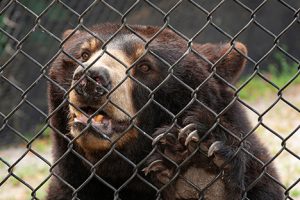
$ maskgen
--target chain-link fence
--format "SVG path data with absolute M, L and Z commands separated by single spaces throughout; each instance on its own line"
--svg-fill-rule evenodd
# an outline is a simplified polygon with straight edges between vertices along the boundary
M 5 0 L 0 2 L 0 111 L 1 126 L 0 155 L 0 199 L 205 199 L 300 199 L 300 152 L 298 147 L 300 118 L 299 109 L 300 104 L 299 51 L 299 13 L 300 5 L 299 1 L 265 0 L 160 1 L 152 0 L 109 1 L 19 0 Z M 236 81 L 243 69 L 242 77 Z

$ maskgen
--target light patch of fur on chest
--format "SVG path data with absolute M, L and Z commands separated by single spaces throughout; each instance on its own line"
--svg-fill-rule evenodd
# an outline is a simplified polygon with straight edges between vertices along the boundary
M 176 188 L 175 195 L 176 199 L 196 199 L 200 198 L 200 194 L 199 193 L 191 184 L 187 183 L 188 182 L 184 179 L 190 180 L 189 181 L 200 189 L 204 188 L 212 182 L 216 176 L 215 174 L 211 174 L 204 170 L 205 169 L 198 168 L 191 166 L 186 172 L 181 175 L 185 178 L 179 177 L 175 187 Z M 225 186 L 222 180 L 219 178 L 210 186 L 205 190 L 204 195 L 204 199 L 207 200 L 224 200 L 225 194 Z

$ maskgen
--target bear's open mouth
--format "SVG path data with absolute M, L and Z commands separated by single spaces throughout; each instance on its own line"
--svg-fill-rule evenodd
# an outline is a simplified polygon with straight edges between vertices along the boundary
M 79 131 L 87 130 L 97 137 L 104 139 L 111 140 L 112 135 L 115 133 L 121 133 L 125 131 L 129 127 L 130 123 L 129 121 L 119 121 L 115 120 L 109 116 L 109 114 L 104 111 L 98 111 L 98 108 L 87 106 L 85 107 L 79 107 L 79 109 L 72 109 L 71 113 L 73 120 L 73 124 L 72 122 L 73 128 L 74 128 Z

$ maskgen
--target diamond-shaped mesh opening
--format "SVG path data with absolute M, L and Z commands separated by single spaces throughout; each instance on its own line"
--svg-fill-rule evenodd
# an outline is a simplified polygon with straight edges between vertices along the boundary
M 47 89 L 47 85 L 46 87 L 47 81 L 44 77 L 42 77 L 39 79 L 30 86 L 32 86 L 28 92 L 26 96 L 26 99 L 32 104 L 29 106 L 33 107 L 37 107 L 36 108 L 41 115 L 45 116 L 45 120 L 46 118 L 47 112 L 45 111 L 47 108 L 48 107 L 41 102 L 46 101 L 47 101 L 47 94 L 45 93 L 40 93 L 41 90 L 46 91 Z
M 289 115 L 296 121 L 298 121 L 300 116 L 299 112 L 298 112 L 294 109 L 285 103 L 281 101 L 279 101 L 275 106 L 264 115 L 264 123 L 274 131 L 278 133 L 282 136 L 286 136 L 290 134 L 292 131 L 298 127 L 298 126 L 299 125 L 292 121 L 284 121 L 281 123 L 274 123 L 276 120 L 274 116 L 278 116 L 279 115 L 282 117 L 286 116 L 284 115 Z M 290 123 L 287 125 L 283 124 L 285 123 Z
M 261 25 L 270 31 L 274 34 L 277 35 L 285 29 L 286 29 L 289 24 L 294 20 L 293 12 L 288 8 L 282 5 L 281 2 L 277 1 L 272 1 L 267 2 L 258 10 L 256 14 L 257 20 Z M 275 7 L 277 12 L 280 14 L 273 17 L 271 17 L 265 14 L 265 13 L 272 12 L 272 9 L 273 11 Z M 284 19 L 279 17 L 280 15 L 284 15 L 284 13 L 288 13 Z M 272 21 L 277 21 L 276 25 L 270 26 L 270 25 Z
M 10 124 L 11 122 L 11 127 L 12 127 L 17 131 L 21 133 L 24 133 L 25 137 L 29 140 L 34 134 L 34 130 L 41 124 L 45 121 L 45 116 L 40 113 L 34 108 L 25 103 L 23 103 L 19 106 L 18 106 L 15 112 L 13 110 L 12 112 L 8 119 L 8 123 Z M 29 123 L 31 119 L 35 119 L 35 123 Z
M 16 88 L 14 87 L 8 82 L 2 78 L 0 84 L 1 82 L 1 96 L 5 102 L 4 101 L 1 105 L 1 113 L 4 115 L 10 114 L 8 113 L 11 112 L 14 106 L 15 106 L 20 102 L 22 98 L 21 99 L 22 92 Z M 9 95 L 10 94 L 17 94 L 18 98 L 11 99 Z
M 289 28 L 287 32 L 286 32 L 281 36 L 280 41 L 283 45 L 282 45 L 284 49 L 288 51 L 290 55 L 291 55 L 295 58 L 299 60 L 299 56 L 296 52 L 300 51 L 299 50 L 298 41 L 295 39 L 294 35 L 290 34 L 292 33 L 290 32 L 299 31 L 299 26 L 297 26 L 297 23 L 293 23 Z M 287 47 L 287 40 L 290 39 L 294 40 L 294 44 L 288 45 Z
M 262 104 L 256 103 L 256 109 L 260 111 L 263 111 L 263 109 L 268 109 L 266 108 L 277 99 L 277 94 L 278 90 L 273 86 L 258 75 L 254 75 L 252 80 L 254 80 L 255 81 L 251 81 L 246 85 L 245 85 L 239 93 L 241 99 L 244 100 L 251 105 L 254 106 L 251 102 L 256 101 L 254 102 L 259 102 L 261 97 L 268 99 L 268 102 L 266 99 Z M 261 94 L 258 97 L 257 94 Z
M 22 45 L 22 50 L 37 62 L 41 65 L 38 66 L 41 68 L 41 66 L 45 64 L 58 52 L 60 43 L 54 37 L 50 35 L 42 29 L 38 27 L 34 30 L 34 31 Z M 27 65 L 34 65 L 29 63 L 28 63 Z M 34 47 L 32 44 L 33 42 L 35 45 Z M 40 44 L 44 44 L 46 46 L 44 46 Z M 51 46 L 51 49 L 49 49 L 49 46 Z
M 298 149 L 300 100 L 298 95 L 300 87 L 299 54 L 299 1 L 278 1 L 249 0 L 224 1 L 220 0 L 202 1 L 197 0 L 183 1 L 132 0 L 128 1 L 106 0 L 69 1 L 65 0 L 54 1 L 4 0 L 0 6 L 0 199 L 124 199 L 258 199 L 300 199 L 299 180 L 300 153 Z M 244 70 L 239 70 L 245 60 L 247 63 Z M 241 73 L 242 77 L 238 80 L 234 75 Z M 149 68 L 155 72 L 150 77 Z
M 283 94 L 283 98 L 291 104 L 295 106 L 299 111 L 300 106 L 299 101 L 299 97 L 294 95 L 297 90 L 298 90 L 298 86 L 297 86 L 300 80 L 299 76 L 297 76 L 297 78 L 289 85 L 294 86 L 296 87 L 288 87 L 284 90 Z
M 257 46 L 257 44 L 261 44 L 259 49 L 258 47 L 255 52 L 249 52 L 249 55 L 254 61 L 258 62 L 262 57 L 266 55 L 273 46 L 274 42 L 274 38 L 267 32 L 259 26 L 257 26 L 255 21 L 252 21 L 240 35 L 240 38 L 251 38 L 252 41 L 254 41 L 250 43 L 246 42 L 248 46 Z M 253 71 L 253 67 L 249 67 L 251 68 L 248 70 L 252 69 Z M 248 64 L 252 64 L 251 62 Z
M 21 2 L 19 3 L 23 5 L 32 12 L 36 14 L 36 15 L 40 15 L 46 7 L 50 4 L 50 1 L 36 1 L 38 0 L 34 1 L 22 0 L 18 2 Z
M 28 9 L 21 3 L 17 2 L 13 2 L 8 4 L 7 5 L 1 12 L 7 16 L 8 18 L 7 17 L 8 22 L 4 23 L 7 26 L 13 26 L 12 30 L 13 31 L 9 34 L 20 40 L 26 38 L 26 36 L 34 26 L 36 17 L 35 13 Z M 22 26 L 22 28 L 14 28 L 18 25 L 15 24 L 22 18 L 27 20 L 27 23 Z
M 131 12 L 129 12 L 126 18 L 127 22 L 131 24 L 151 25 L 158 26 L 162 26 L 164 22 L 163 17 L 164 19 L 164 17 L 161 12 L 154 8 L 149 3 L 142 1 L 135 5 Z
M 96 23 L 104 23 L 108 21 L 120 21 L 121 19 L 121 15 L 118 13 L 114 11 L 106 4 L 100 1 L 98 2 L 92 6 L 88 12 L 87 13 L 85 9 L 83 20 L 83 23 L 88 26 L 94 25 Z M 122 9 L 117 7 L 116 10 L 122 12 L 126 11 L 126 6 L 124 9 L 122 6 Z M 77 25 L 77 23 L 74 23 L 74 25 Z M 130 2 L 128 2 L 129 4 L 127 5 L 130 5 Z M 118 4 L 119 5 L 123 6 L 124 5 Z M 94 20 L 89 20 L 89 19 L 93 19 Z M 114 6 L 114 4 L 111 5 Z M 96 15 L 96 19 L 95 17 Z
M 168 23 L 178 31 L 185 35 L 185 36 L 189 38 L 196 34 L 196 31 L 202 28 L 205 24 L 207 22 L 205 13 L 198 9 L 194 5 L 187 1 L 184 1 L 178 5 L 169 15 L 170 19 L 170 23 Z M 194 27 L 194 31 L 186 27 L 190 25 L 183 23 L 181 24 L 175 23 L 180 20 L 185 21 L 193 21 Z M 186 10 L 188 10 L 191 12 L 186 12 Z M 197 13 L 197 16 L 195 16 L 195 13 Z
M 7 193 L 8 190 L 12 187 L 16 188 L 15 189 L 14 192 L 16 193 L 13 195 L 15 199 L 22 198 L 28 198 L 30 199 L 31 197 L 30 192 L 31 194 L 31 190 L 22 183 L 20 183 L 20 181 L 12 176 L 10 176 L 1 186 L 0 192 L 4 194 L 0 197 L 4 199 L 9 199 L 12 195 L 11 193 Z
M 227 1 L 229 2 L 224 2 L 220 8 L 216 10 L 213 16 L 213 22 L 219 27 L 227 33 L 233 36 L 237 34 L 239 32 L 248 24 L 251 13 L 247 12 L 245 12 L 245 9 L 237 3 L 233 1 Z M 223 11 L 230 9 L 236 11 L 229 14 L 227 14 Z M 234 19 L 239 18 L 239 21 Z M 232 22 L 235 21 L 233 25 Z
M 14 198 L 24 198 L 22 197 L 30 198 L 34 197 L 41 198 L 45 198 L 46 194 L 44 191 L 49 184 L 42 185 L 42 182 L 48 178 L 49 170 L 49 166 L 30 153 L 26 153 L 28 154 L 23 158 L 21 162 L 20 162 L 12 168 L 8 169 L 10 170 L 10 177 L 8 173 L 1 172 L 1 181 L 2 185 L 1 189 L 6 190 L 10 190 L 11 187 L 14 187 L 15 191 L 17 192 Z M 11 161 L 16 158 L 17 155 L 23 154 L 22 150 L 19 148 L 20 152 L 15 152 L 10 149 L 5 150 L 3 155 L 7 160 Z M 9 199 L 9 193 L 4 194 L 0 197 L 4 199 L 7 198 Z M 39 191 L 34 193 L 35 188 L 43 188 L 43 191 Z M 8 170 L 7 166 L 3 167 L 1 163 L 1 170 L 5 169 Z M 31 163 L 35 163 L 35 167 L 32 167 Z M 14 152 L 16 154 L 11 154 Z
M 7 61 L 7 54 L 12 54 L 14 52 L 12 48 L 12 44 L 14 44 L 14 40 L 5 35 L 5 33 L 0 32 L 1 37 L 1 41 L 0 45 L 1 43 L 0 49 L 1 55 L 0 59 L 1 63 L 5 63 L 3 62 Z M 8 44 L 10 45 L 5 45 Z
M 69 25 L 65 28 L 74 28 L 76 25 L 78 21 L 78 13 L 75 12 L 77 11 L 72 10 L 68 10 L 64 5 L 64 4 L 57 2 L 59 3 L 53 3 L 43 14 L 40 18 L 40 23 L 45 29 L 49 31 L 50 34 L 52 34 L 58 38 L 60 38 L 63 31 L 63 26 L 64 26 L 62 22 L 67 20 Z
M 37 80 L 40 75 L 40 67 L 30 59 L 28 59 L 28 57 L 21 53 L 18 53 L 14 58 L 9 64 L 5 66 L 4 70 L 2 72 L 7 79 L 11 84 L 16 86 L 23 90 L 23 91 L 27 89 L 35 80 Z M 22 74 L 29 74 L 30 72 L 31 77 L 29 76 L 22 76 Z M 19 65 L 21 64 L 25 64 L 24 66 L 20 68 Z

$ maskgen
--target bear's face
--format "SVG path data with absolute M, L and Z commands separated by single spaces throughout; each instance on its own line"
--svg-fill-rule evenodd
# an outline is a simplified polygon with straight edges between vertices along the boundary
M 140 108 L 134 103 L 137 102 L 142 105 L 146 104 L 149 99 L 150 92 L 156 88 L 168 75 L 168 65 L 162 62 L 157 58 L 146 51 L 144 47 L 145 43 L 136 36 L 129 34 L 125 34 L 116 37 L 106 46 L 105 51 L 101 49 L 101 42 L 94 37 L 87 39 L 81 44 L 79 48 L 81 64 L 77 65 L 72 75 L 73 79 L 71 85 L 72 89 L 69 94 L 69 107 L 70 113 L 69 122 L 71 135 L 78 138 L 77 140 L 79 144 L 90 150 L 106 150 L 110 148 L 112 143 L 116 142 L 117 148 L 120 148 L 127 143 L 137 138 L 138 134 L 135 128 L 129 127 L 133 124 L 137 124 L 139 120 L 139 116 L 135 117 Z
M 195 49 L 201 56 L 191 52 L 187 53 L 187 42 L 168 29 L 159 34 L 145 49 L 146 42 L 131 32 L 125 31 L 118 34 L 102 48 L 104 42 L 84 31 L 78 31 L 68 39 L 64 45 L 65 54 L 61 58 L 59 69 L 54 69 L 64 76 L 57 76 L 56 81 L 68 90 L 69 126 L 71 136 L 76 138 L 76 142 L 86 151 L 108 151 L 114 144 L 118 148 L 122 148 L 138 138 L 140 133 L 139 128 L 148 125 L 149 131 L 167 123 L 187 105 L 191 100 L 192 89 L 197 88 L 210 74 L 210 63 L 220 62 L 217 69 L 218 74 L 229 82 L 233 82 L 243 69 L 244 59 L 238 52 L 230 49 L 230 45 L 194 45 Z M 224 87 L 212 78 L 206 84 L 210 90 L 205 89 L 202 94 L 204 99 L 207 92 L 217 93 L 218 87 Z M 137 26 L 136 31 L 145 38 L 150 38 L 147 31 L 149 29 L 158 31 L 158 28 Z M 101 30 L 101 26 L 94 31 L 99 38 L 107 38 L 108 33 Z M 242 44 L 238 43 L 235 49 L 246 55 L 246 49 Z M 217 61 L 226 54 L 228 55 L 221 61 Z
M 131 118 L 135 113 L 132 97 L 133 83 L 130 79 L 126 77 L 128 73 L 128 68 L 132 63 L 132 58 L 126 55 L 123 47 L 116 44 L 117 40 L 108 44 L 105 51 L 101 50 L 101 42 L 97 39 L 92 37 L 82 42 L 80 46 L 80 53 L 81 65 L 77 65 L 73 73 L 72 85 L 74 89 L 70 91 L 69 100 L 70 117 L 69 122 L 71 135 L 75 137 L 79 136 L 77 142 L 86 149 L 93 150 L 107 150 L 113 142 L 117 141 L 117 146 L 120 146 L 128 140 L 132 140 L 137 137 L 137 133 L 134 129 L 130 127 L 130 123 Z

